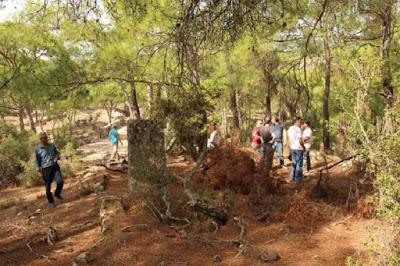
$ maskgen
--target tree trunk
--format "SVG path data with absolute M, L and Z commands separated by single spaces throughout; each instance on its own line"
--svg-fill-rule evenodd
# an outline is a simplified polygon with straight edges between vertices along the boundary
M 330 150 L 330 141 L 329 114 L 329 99 L 331 87 L 331 54 L 328 36 L 327 32 L 325 35 L 324 41 L 325 63 L 325 85 L 323 97 L 323 146 L 325 151 Z
M 221 127 L 222 135 L 225 139 L 227 135 L 227 115 L 225 107 L 224 106 L 221 112 L 222 121 L 221 122 Z
M 147 99 L 148 109 L 149 115 L 151 111 L 153 106 L 154 98 L 154 90 L 152 85 L 148 85 L 147 88 Z
M 383 28 L 381 45 L 380 50 L 380 55 L 383 62 L 382 69 L 382 80 L 383 94 L 385 98 L 385 103 L 387 106 L 391 106 L 393 102 L 394 92 L 392 82 L 391 68 L 390 55 L 390 46 L 393 34 L 392 20 L 394 1 L 388 1 L 391 3 L 384 3 L 379 15 L 382 20 L 382 28 Z
M 21 108 L 19 108 L 19 110 L 17 114 L 19 119 L 19 123 L 20 131 L 25 131 L 24 118 L 24 110 L 21 106 Z
M 140 109 L 138 104 L 136 88 L 135 89 L 135 84 L 132 83 L 131 86 L 132 86 L 131 91 L 131 102 L 133 109 L 132 107 L 133 113 L 133 119 L 137 120 L 141 119 Z
M 38 116 L 38 110 L 36 107 L 35 112 L 35 123 L 39 123 L 39 116 L 38 118 L 39 114 Z
M 272 103 L 271 105 L 272 99 L 272 89 L 273 91 L 275 85 L 274 82 L 273 78 L 271 74 L 268 70 L 267 62 L 263 61 L 262 64 L 264 87 L 265 85 L 265 112 L 267 117 L 271 118 L 272 114 Z
M 270 90 L 268 90 L 268 91 L 265 98 L 265 104 L 266 110 L 265 108 L 266 113 L 266 117 L 267 116 L 271 118 L 272 114 L 271 99 L 271 97 Z
M 112 122 L 112 113 L 114 109 L 114 104 L 112 100 L 111 101 L 110 99 L 109 104 L 108 106 L 106 102 L 104 105 L 104 109 L 106 110 L 108 118 L 110 125 Z
M 236 88 L 235 87 L 233 75 L 233 69 L 229 56 L 229 52 L 227 49 L 225 52 L 225 59 L 227 67 L 228 84 L 229 92 L 229 96 L 230 108 L 232 113 L 233 119 L 233 127 L 237 129 L 240 129 L 240 113 L 238 103 L 238 93 Z
M 29 120 L 30 126 L 30 130 L 31 128 L 32 132 L 37 133 L 36 126 L 35 128 L 35 123 L 32 115 L 32 111 L 30 107 L 28 106 L 26 107 L 25 108 L 25 112 Z
M 127 105 L 129 109 L 130 117 L 130 119 L 134 120 L 141 119 L 140 113 L 140 109 L 138 105 L 136 90 L 134 83 L 130 83 L 131 86 L 128 90 L 127 85 L 128 84 L 121 84 L 122 89 L 125 99 Z

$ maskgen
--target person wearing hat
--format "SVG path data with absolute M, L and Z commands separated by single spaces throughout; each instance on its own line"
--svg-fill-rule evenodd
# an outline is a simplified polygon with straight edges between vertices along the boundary
M 45 184 L 46 194 L 49 205 L 53 208 L 55 207 L 54 199 L 51 190 L 51 183 L 55 178 L 57 186 L 54 193 L 56 198 L 61 200 L 62 198 L 61 194 L 63 186 L 63 180 L 58 162 L 60 155 L 57 149 L 54 144 L 48 142 L 48 136 L 44 131 L 39 134 L 40 143 L 35 148 L 35 165 L 38 172 L 39 177 L 43 178 Z
M 111 129 L 109 133 L 109 139 L 112 145 L 112 154 L 110 160 L 110 161 L 119 160 L 120 158 L 120 156 L 118 152 L 119 146 L 119 142 L 122 146 L 122 142 L 119 136 L 119 135 L 116 124 L 114 124 Z

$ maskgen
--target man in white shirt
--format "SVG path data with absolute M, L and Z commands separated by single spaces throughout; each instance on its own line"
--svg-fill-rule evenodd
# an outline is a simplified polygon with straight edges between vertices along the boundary
M 302 180 L 303 174 L 303 166 L 304 146 L 302 130 L 302 119 L 299 117 L 295 117 L 294 124 L 290 127 L 288 131 L 288 135 L 291 153 L 291 161 L 292 161 L 290 174 L 289 181 L 293 181 L 298 182 Z
M 212 122 L 209 131 L 211 132 L 207 142 L 207 147 L 209 150 L 214 149 L 217 145 L 218 147 L 219 141 L 220 143 L 220 138 L 218 132 L 218 125 L 216 122 Z
M 303 137 L 304 145 L 305 149 L 304 156 L 307 172 L 308 172 L 311 170 L 311 166 L 310 153 L 312 142 L 312 130 L 308 121 L 305 121 L 303 125 Z

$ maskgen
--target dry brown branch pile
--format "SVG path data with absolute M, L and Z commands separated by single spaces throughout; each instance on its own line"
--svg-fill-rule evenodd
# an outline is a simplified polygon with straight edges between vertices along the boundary
M 250 153 L 230 145 L 224 145 L 209 151 L 207 158 L 207 162 L 209 169 L 203 173 L 205 175 L 196 175 L 193 181 L 198 184 L 204 184 L 214 189 L 219 189 L 228 188 L 236 192 L 247 194 L 251 191 L 254 185 L 256 170 L 255 163 Z

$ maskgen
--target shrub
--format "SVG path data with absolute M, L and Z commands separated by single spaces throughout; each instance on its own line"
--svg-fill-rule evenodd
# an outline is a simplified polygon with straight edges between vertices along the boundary
M 53 141 L 57 148 L 60 149 L 60 150 L 65 148 L 68 143 L 72 144 L 74 148 L 77 148 L 78 146 L 78 141 L 74 137 L 70 136 L 65 128 L 61 128 L 53 131 Z
M 12 184 L 18 184 L 17 176 L 24 170 L 23 162 L 29 161 L 29 160 L 33 151 L 33 145 L 31 140 L 33 139 L 32 135 L 25 132 L 21 133 L 16 133 L 11 130 L 7 128 L 7 132 L 0 132 L 1 139 L 0 146 L 0 171 L 2 174 L 0 177 L 0 187 L 4 187 L 8 186 Z M 8 132 L 7 136 L 3 135 Z M 4 130 L 3 126 L 0 130 Z
M 21 161 L 21 164 L 23 169 L 21 173 L 17 176 L 17 181 L 18 179 L 19 183 L 25 186 L 30 187 L 38 185 L 41 181 L 35 166 L 35 157 L 33 153 L 32 154 L 30 160 L 26 161 Z
M 76 148 L 74 144 L 70 142 L 69 142 L 65 145 L 64 149 L 60 151 L 61 155 L 61 163 L 60 161 L 61 170 L 64 176 L 70 176 L 74 174 L 74 172 L 78 171 L 80 167 L 79 156 L 79 155 Z

